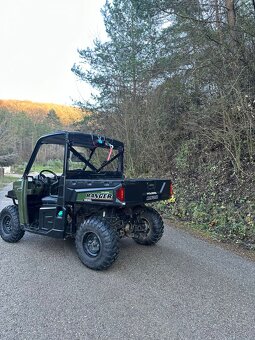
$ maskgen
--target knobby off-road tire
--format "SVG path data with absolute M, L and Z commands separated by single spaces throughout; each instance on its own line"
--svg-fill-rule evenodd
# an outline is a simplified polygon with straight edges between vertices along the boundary
M 83 222 L 80 226 L 76 233 L 75 244 L 76 242 L 76 249 L 79 257 L 83 264 L 92 269 L 97 270 L 103 270 L 111 266 L 116 259 L 118 255 L 119 251 L 119 237 L 117 231 L 108 224 L 102 217 L 92 216 Z
M 12 243 L 18 242 L 23 236 L 25 232 L 21 228 L 19 220 L 19 216 L 18 209 L 15 205 L 11 205 L 6 207 L 1 211 L 0 218 L 0 235 L 4 241 Z
M 146 232 L 140 234 L 140 235 L 133 238 L 138 244 L 145 245 L 153 245 L 157 243 L 161 238 L 163 234 L 164 230 L 164 226 L 163 221 L 160 215 L 155 209 L 149 207 L 145 207 L 141 212 L 139 217 L 141 221 L 145 224 L 146 230 Z

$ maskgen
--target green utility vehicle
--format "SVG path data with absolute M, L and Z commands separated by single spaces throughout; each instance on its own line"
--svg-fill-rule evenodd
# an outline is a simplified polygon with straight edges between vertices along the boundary
M 14 203 L 4 208 L 0 215 L 0 234 L 3 240 L 10 242 L 16 242 L 20 240 L 26 231 L 42 235 L 65 239 L 69 237 L 74 237 L 79 258 L 89 268 L 100 270 L 107 268 L 116 260 L 119 250 L 119 239 L 126 236 L 132 238 L 138 243 L 144 245 L 154 245 L 162 236 L 164 228 L 162 218 L 153 208 L 147 207 L 146 203 L 169 199 L 173 196 L 172 182 L 167 179 L 125 179 L 123 172 L 123 162 L 124 146 L 122 142 L 96 135 L 73 132 L 61 131 L 53 134 L 45 135 L 38 140 L 22 177 L 13 183 L 13 189 L 6 194 Z M 61 173 L 55 173 L 53 168 L 42 169 L 39 173 L 35 173 L 33 169 L 34 163 L 43 148 L 43 156 L 54 153 L 54 158 L 62 159 Z

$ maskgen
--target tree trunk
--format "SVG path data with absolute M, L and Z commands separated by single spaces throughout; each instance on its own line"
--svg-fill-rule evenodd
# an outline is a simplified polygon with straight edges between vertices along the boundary
M 221 29 L 220 21 L 219 6 L 218 0 L 214 0 L 215 11 L 216 27 L 219 32 Z
M 214 0 L 215 13 L 216 29 L 218 33 L 220 40 L 221 44 L 222 42 L 222 34 L 221 17 L 219 7 L 219 0 Z
M 0 178 L 3 177 L 4 177 L 4 168 L 0 167 Z
M 233 30 L 234 30 L 236 21 L 236 17 L 235 10 L 234 0 L 226 0 L 227 16 L 228 24 L 230 29 Z
M 230 37 L 233 53 L 236 53 L 238 45 L 239 44 L 238 41 L 237 33 L 235 29 L 236 21 L 236 16 L 234 0 L 226 0 L 227 15 L 227 19 Z M 239 59 L 239 57 L 236 58 Z

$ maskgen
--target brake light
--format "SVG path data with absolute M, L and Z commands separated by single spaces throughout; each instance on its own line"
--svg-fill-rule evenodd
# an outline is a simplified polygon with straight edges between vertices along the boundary
M 170 183 L 170 197 L 173 197 L 174 194 L 173 187 L 172 183 Z
M 124 187 L 120 187 L 116 192 L 116 197 L 119 201 L 124 202 L 125 200 L 125 189 Z

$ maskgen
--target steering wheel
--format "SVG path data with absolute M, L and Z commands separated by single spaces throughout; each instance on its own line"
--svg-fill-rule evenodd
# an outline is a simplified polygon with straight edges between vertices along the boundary
M 57 174 L 54 172 L 50 170 L 44 169 L 40 171 L 39 176 L 42 178 L 46 178 L 46 177 L 43 173 L 43 172 L 47 172 L 52 174 L 53 175 L 55 180 L 58 180 Z
M 47 169 L 44 169 L 39 173 L 38 178 L 40 180 L 44 183 L 45 187 L 44 191 L 45 190 L 47 193 L 48 189 L 50 194 L 51 194 L 52 187 L 58 183 L 58 178 L 57 174 L 52 171 Z M 48 177 L 43 173 L 46 172 L 47 172 L 53 175 L 54 177 L 52 178 Z

